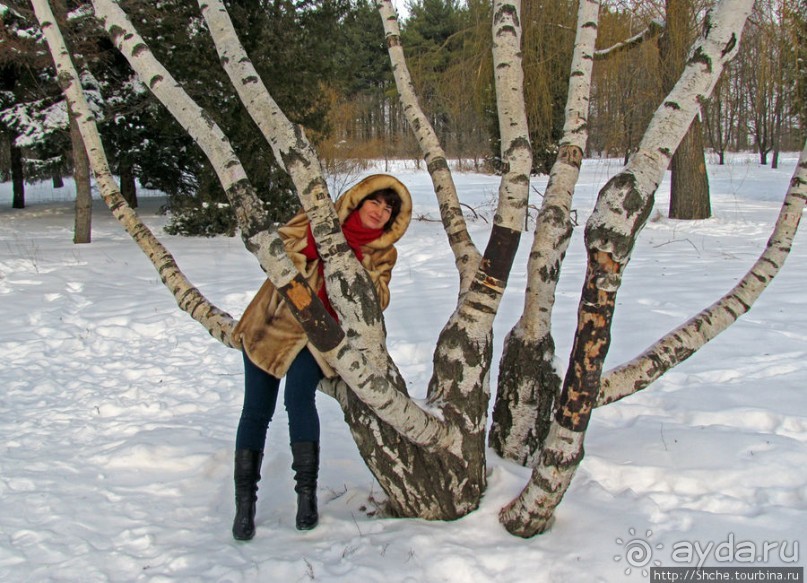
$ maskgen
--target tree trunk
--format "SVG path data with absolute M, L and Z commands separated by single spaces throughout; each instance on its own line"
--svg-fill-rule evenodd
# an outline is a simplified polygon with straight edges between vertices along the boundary
M 128 162 L 119 164 L 119 176 L 122 196 L 126 200 L 128 205 L 133 209 L 138 207 L 135 177 L 133 166 Z
M 528 280 L 523 313 L 519 321 L 507 336 L 501 361 L 497 392 L 489 441 L 491 447 L 503 457 L 514 460 L 524 465 L 530 464 L 541 447 L 549 430 L 552 411 L 561 386 L 561 378 L 555 367 L 555 348 L 551 330 L 551 318 L 560 270 L 573 230 L 570 218 L 572 199 L 588 137 L 588 107 L 591 89 L 591 77 L 599 14 L 599 0 L 581 1 L 578 11 L 577 28 L 566 108 L 566 120 L 557 159 L 550 172 L 550 179 L 538 217 L 527 270 Z
M 711 216 L 708 179 L 706 169 L 700 120 L 696 118 L 691 125 L 687 134 L 673 157 L 671 168 L 672 178 L 669 211 L 669 218 L 688 220 L 703 219 Z M 664 95 L 670 92 L 684 68 L 690 43 L 691 29 L 690 17 L 694 10 L 692 0 L 666 0 L 667 29 L 659 43 L 662 77 L 662 88 Z
M 91 243 L 92 204 L 90 170 L 88 156 L 75 117 L 68 106 L 70 133 L 74 166 L 73 174 L 76 188 L 74 235 L 74 244 Z
M 496 222 L 482 260 L 457 309 L 441 333 L 434 356 L 434 368 L 426 399 L 431 408 L 439 407 L 446 425 L 460 429 L 447 448 L 415 448 L 397 433 L 387 431 L 376 415 L 357 406 L 349 391 L 341 403 L 363 457 L 388 495 L 390 510 L 403 515 L 446 519 L 457 518 L 476 508 L 486 487 L 485 434 L 489 396 L 488 380 L 492 355 L 492 326 L 508 277 L 524 218 L 532 160 L 523 97 L 523 80 L 520 56 L 520 3 L 496 1 L 493 28 L 496 80 L 503 155 L 508 170 L 502 178 Z M 420 143 L 426 151 L 428 139 Z
M 433 183 L 435 193 L 438 197 L 442 222 L 455 258 L 455 262 L 460 276 L 460 293 L 464 293 L 468 288 L 480 258 L 479 253 L 469 235 L 460 204 L 456 189 L 445 154 L 433 125 L 421 109 L 405 59 L 395 10 L 390 0 L 377 0 L 377 4 L 384 26 L 386 41 L 397 89 L 408 122 L 414 132 Z
M 775 96 L 777 100 L 774 118 L 773 126 L 772 147 L 773 145 L 771 168 L 776 169 L 778 168 L 778 164 L 780 151 L 781 141 L 783 114 L 783 107 L 784 96 L 779 94 L 777 89 Z M 782 87 L 784 81 L 780 79 L 776 87 Z
M 53 188 L 64 188 L 64 181 L 62 176 L 59 171 L 54 171 L 52 178 L 52 182 Z
M 530 481 L 519 496 L 500 511 L 500 520 L 509 532 L 526 538 L 542 532 L 552 525 L 555 509 L 563 497 L 582 459 L 585 434 L 592 411 L 598 401 L 603 363 L 608 351 L 616 296 L 638 235 L 649 217 L 655 193 L 679 143 L 685 136 L 702 103 L 712 91 L 726 63 L 736 54 L 742 29 L 753 5 L 753 0 L 743 0 L 736 2 L 720 2 L 713 11 L 693 52 L 698 58 L 690 59 L 678 82 L 653 117 L 638 150 L 625 169 L 610 180 L 600 192 L 595 208 L 586 225 L 587 271 L 578 311 L 578 325 L 561 396 L 546 442 L 534 468 Z
M 13 138 L 10 150 L 12 185 L 13 191 L 12 204 L 12 208 L 19 209 L 25 208 L 25 194 L 24 175 L 22 150 L 13 144 Z
M 692 220 L 705 219 L 711 217 L 709 185 L 704 153 L 703 140 L 700 120 L 696 117 L 684 139 L 679 146 L 672 160 L 671 167 L 671 190 L 669 208 L 669 218 L 676 219 Z

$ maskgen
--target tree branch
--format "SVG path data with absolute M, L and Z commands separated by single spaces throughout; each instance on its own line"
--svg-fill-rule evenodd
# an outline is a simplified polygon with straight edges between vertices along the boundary
M 128 206 L 113 178 L 98 132 L 94 117 L 84 96 L 78 76 L 47 0 L 33 0 L 32 4 L 53 58 L 61 86 L 77 123 L 90 160 L 92 169 L 102 197 L 114 216 L 155 266 L 163 282 L 175 298 L 179 307 L 204 326 L 210 334 L 229 347 L 234 347 L 232 333 L 235 323 L 232 317 L 210 303 L 187 279 L 177 265 L 173 257 L 140 219 L 135 211 Z
M 240 163 L 223 133 L 209 117 L 180 87 L 165 68 L 156 60 L 123 11 L 109 0 L 94 0 L 96 12 L 133 68 L 175 117 L 185 128 L 208 156 L 234 208 L 247 247 L 256 255 L 270 279 L 294 313 L 311 342 L 362 400 L 377 412 L 380 418 L 397 428 L 415 442 L 432 445 L 452 442 L 451 432 L 442 421 L 417 407 L 404 392 L 390 389 L 388 369 L 372 365 L 365 354 L 356 348 L 339 325 L 324 309 L 320 301 L 290 260 L 274 227 L 263 223 L 265 215 Z M 282 154 L 286 168 L 299 169 L 297 158 L 308 146 L 302 131 L 287 121 L 284 133 L 274 134 L 277 139 L 274 145 Z M 323 180 L 314 176 L 299 195 L 310 204 L 314 198 L 312 224 L 315 228 L 315 236 L 319 236 L 318 221 L 325 222 L 333 208 Z M 229 40 L 231 49 L 234 42 L 240 51 L 223 57 L 223 61 L 246 56 L 233 30 Z M 336 220 L 332 241 L 344 240 Z M 320 246 L 326 265 L 331 258 L 327 250 Z M 284 148 L 288 141 L 293 141 L 292 147 Z M 307 166 L 305 159 L 298 163 Z M 359 319 L 351 312 L 355 322 Z
M 556 438 L 548 438 L 530 482 L 516 499 L 501 511 L 500 518 L 509 532 L 526 537 L 545 531 L 551 525 L 551 518 L 582 458 L 583 438 L 599 391 L 603 363 L 608 351 L 616 296 L 638 234 L 649 216 L 654 195 L 673 154 L 700 108 L 700 104 L 711 93 L 726 63 L 736 54 L 743 26 L 753 6 L 753 0 L 722 0 L 713 11 L 694 47 L 682 76 L 655 114 L 636 152 L 622 172 L 611 179 L 601 190 L 594 210 L 587 223 L 586 239 L 589 261 L 578 313 L 578 325 L 563 389 L 550 432 Z M 557 478 L 549 481 L 545 478 L 548 471 Z M 570 441 L 567 432 L 580 436 Z M 578 449 L 569 452 L 570 442 Z
M 272 149 L 277 161 L 290 175 L 304 209 L 311 222 L 319 253 L 324 263 L 326 275 L 326 286 L 335 289 L 338 281 L 358 282 L 358 286 L 350 284 L 345 292 L 331 298 L 332 304 L 344 322 L 355 324 L 359 322 L 357 307 L 371 296 L 372 285 L 365 271 L 348 250 L 328 188 L 316 152 L 308 140 L 302 127 L 291 122 L 274 100 L 257 72 L 239 40 L 226 8 L 221 0 L 197 0 L 222 64 L 242 102 Z M 381 327 L 375 325 L 374 330 L 362 330 L 362 334 L 373 334 L 366 344 L 378 348 Z M 353 289 L 363 294 L 357 298 Z M 375 319 L 380 321 L 380 308 Z
M 376 4 L 383 22 L 389 55 L 397 88 L 406 118 L 415 135 L 427 165 L 438 201 L 442 220 L 453 253 L 460 278 L 460 296 L 469 288 L 481 256 L 471 239 L 459 202 L 455 184 L 444 153 L 434 130 L 419 104 L 405 60 L 396 13 L 390 0 L 376 0 Z
M 593 56 L 595 61 L 605 61 L 617 54 L 630 50 L 639 46 L 645 42 L 653 39 L 660 35 L 665 29 L 666 24 L 662 21 L 653 19 L 645 30 L 631 37 L 608 48 L 595 51 Z
M 681 363 L 731 325 L 742 315 L 748 311 L 778 273 L 789 254 L 807 199 L 807 143 L 805 143 L 775 226 L 766 248 L 746 275 L 724 296 L 684 324 L 667 334 L 634 359 L 607 372 L 603 377 L 597 406 L 606 405 L 645 388 L 667 371 Z
M 551 168 L 549 181 L 536 222 L 535 232 L 527 268 L 528 277 L 522 316 L 506 338 L 497 392 L 497 400 L 490 437 L 491 446 L 502 456 L 526 464 L 542 444 L 548 427 L 552 404 L 560 386 L 560 378 L 554 367 L 554 343 L 551 332 L 551 320 L 560 269 L 573 232 L 570 215 L 572 201 L 588 136 L 588 114 L 593 62 L 592 58 L 598 30 L 599 0 L 584 0 L 579 3 L 577 30 L 571 67 L 564 130 L 557 159 Z M 517 365 L 516 360 L 526 361 Z
M 532 159 L 524 99 L 521 43 L 520 1 L 495 0 L 494 4 L 492 30 L 493 34 L 493 54 L 502 157 L 507 169 L 500 182 L 498 206 L 489 242 L 467 291 L 441 333 L 434 356 L 435 366 L 428 393 L 429 403 L 443 403 L 445 417 L 462 426 L 467 434 L 484 438 L 489 400 L 488 376 L 492 357 L 492 326 L 508 281 L 526 215 Z M 473 353 L 480 355 L 471 359 L 466 356 Z

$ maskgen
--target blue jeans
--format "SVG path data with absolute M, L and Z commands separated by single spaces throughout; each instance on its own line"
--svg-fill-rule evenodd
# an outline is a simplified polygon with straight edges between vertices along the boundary
M 309 350 L 305 347 L 293 361 L 285 377 L 284 404 L 288 414 L 290 443 L 305 441 L 320 441 L 320 424 L 315 402 L 316 388 L 323 374 Z M 245 371 L 245 385 L 244 402 L 236 436 L 236 449 L 264 450 L 268 425 L 274 414 L 281 380 L 269 374 L 250 361 L 246 352 L 243 352 Z

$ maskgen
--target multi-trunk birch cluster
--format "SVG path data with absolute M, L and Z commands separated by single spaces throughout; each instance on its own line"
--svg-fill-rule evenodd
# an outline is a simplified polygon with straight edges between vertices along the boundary
M 521 2 L 495 0 L 492 26 L 494 69 L 504 171 L 500 185 L 497 212 L 486 249 L 481 253 L 471 240 L 445 153 L 418 102 L 406 64 L 395 12 L 389 0 L 376 0 L 402 105 L 430 172 L 448 242 L 454 254 L 460 289 L 456 307 L 438 338 L 432 375 L 424 404 L 409 398 L 405 382 L 386 349 L 383 321 L 366 274 L 345 243 L 316 153 L 302 128 L 291 123 L 272 98 L 243 49 L 222 0 L 199 0 L 199 7 L 233 86 L 295 185 L 324 262 L 327 288 L 342 292 L 329 298 L 341 318 L 337 324 L 286 256 L 274 225 L 268 223 L 253 189 L 226 136 L 160 64 L 114 0 L 92 0 L 95 13 L 135 72 L 194 138 L 210 160 L 236 213 L 244 242 L 295 313 L 311 340 L 341 377 L 322 387 L 340 403 L 361 454 L 386 494 L 388 514 L 436 519 L 455 519 L 477 508 L 486 486 L 485 442 L 491 393 L 492 327 L 508 278 L 526 216 L 532 161 L 525 110 L 521 58 Z M 736 48 L 753 0 L 723 0 L 708 18 L 679 83 L 660 106 L 638 150 L 623 170 L 603 187 L 585 232 L 589 263 L 579 309 L 577 331 L 565 379 L 556 366 L 551 321 L 555 290 L 572 231 L 570 209 L 588 135 L 587 117 L 599 11 L 599 0 L 581 0 L 563 138 L 539 216 L 530 254 L 523 315 L 506 340 L 489 443 L 502 455 L 534 468 L 532 478 L 520 495 L 500 512 L 503 525 L 514 534 L 528 537 L 547 529 L 583 455 L 585 433 L 592 410 L 641 389 L 704 345 L 749 308 L 785 260 L 806 200 L 807 168 L 804 151 L 768 248 L 746 277 L 727 295 L 627 364 L 604 374 L 601 367 L 609 346 L 615 298 L 638 234 L 647 219 L 656 189 L 675 149 Z M 174 260 L 125 203 L 109 169 L 95 124 L 47 0 L 32 0 L 70 107 L 75 114 L 101 194 L 117 218 L 150 258 L 181 307 L 230 347 L 233 318 L 216 308 L 185 279 Z

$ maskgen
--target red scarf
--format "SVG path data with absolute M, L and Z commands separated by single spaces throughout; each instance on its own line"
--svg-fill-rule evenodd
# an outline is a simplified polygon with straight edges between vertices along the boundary
M 350 214 L 342 225 L 342 230 L 349 245 L 360 262 L 364 259 L 361 247 L 379 238 L 384 233 L 383 229 L 370 229 L 363 226 L 358 213 L 354 211 Z M 323 283 L 318 291 L 318 295 L 328 312 L 338 321 L 338 318 L 328 299 L 324 281 L 324 266 L 321 260 L 318 269 Z M 307 244 L 303 253 L 308 260 L 320 259 L 315 243 L 310 223 L 307 230 Z

